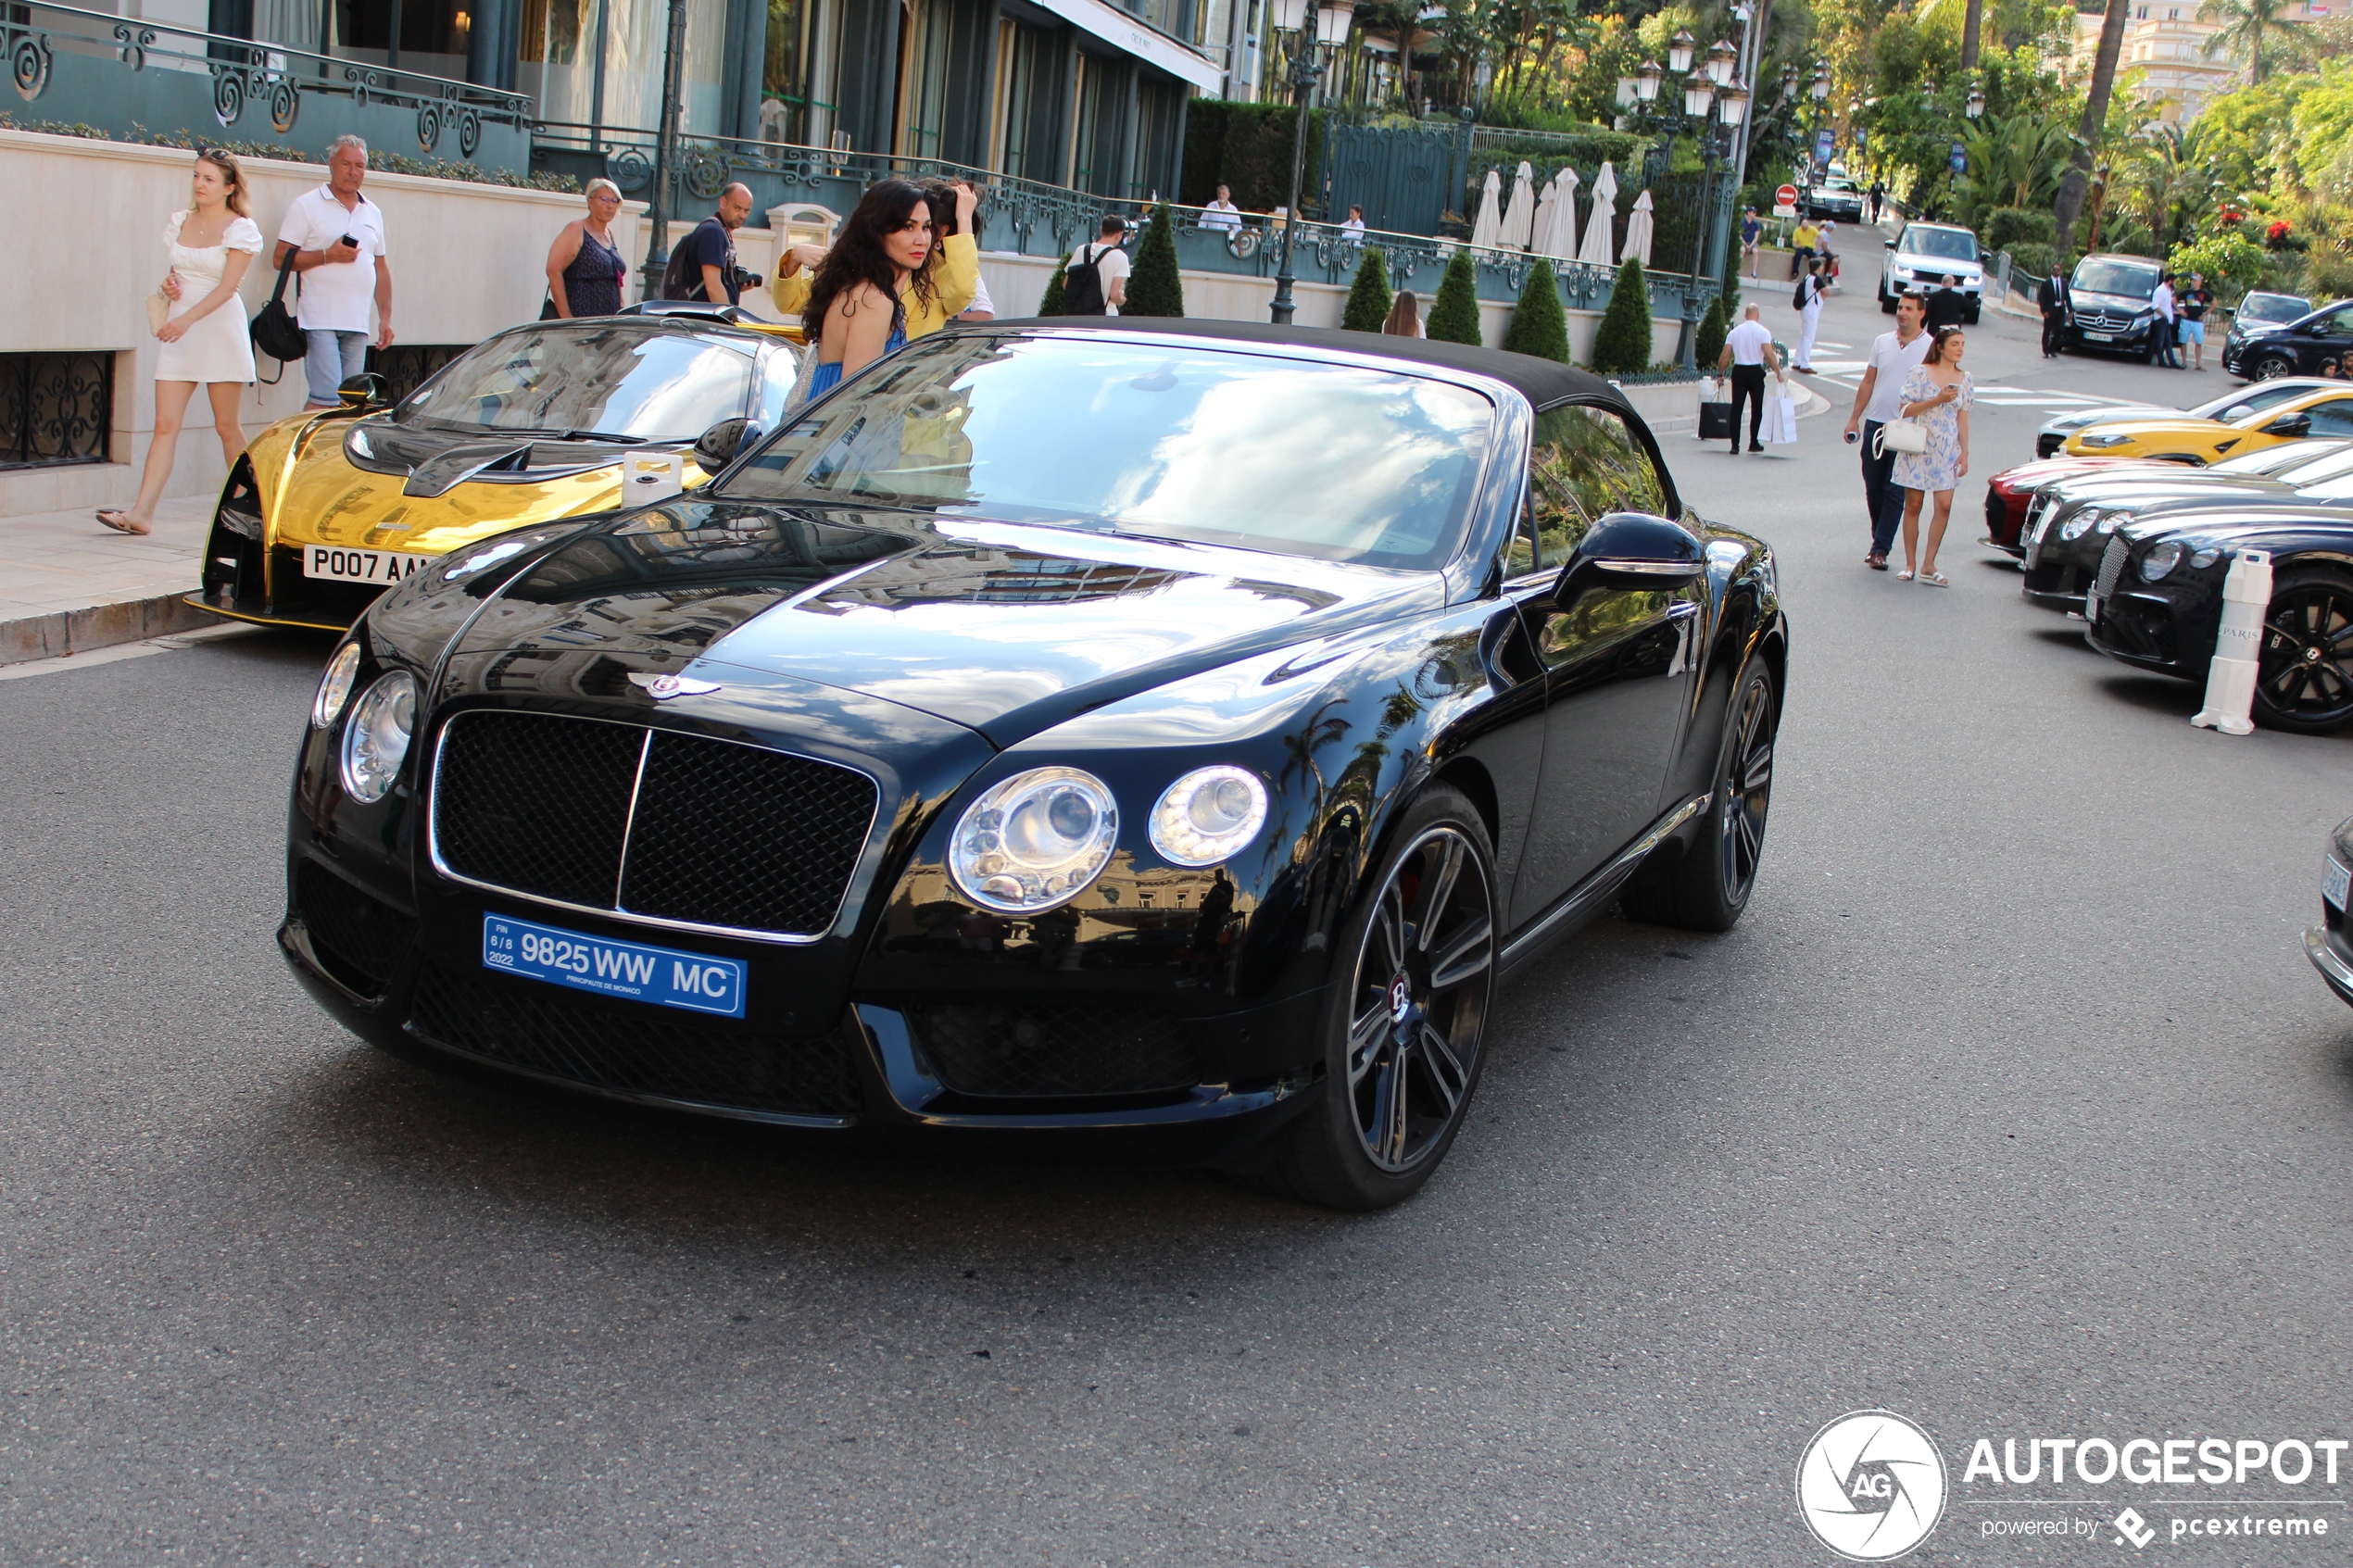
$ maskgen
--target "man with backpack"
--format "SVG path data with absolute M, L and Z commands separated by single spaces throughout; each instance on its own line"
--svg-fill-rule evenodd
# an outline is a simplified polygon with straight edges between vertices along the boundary
M 1063 314 L 1077 316 L 1117 315 L 1119 306 L 1125 302 L 1126 283 L 1130 272 L 1130 260 L 1120 245 L 1128 226 L 1123 219 L 1115 215 L 1103 218 L 1097 243 L 1076 248 L 1065 262 L 1063 287 Z
M 1823 282 L 1824 263 L 1817 258 L 1800 274 L 1793 298 L 1793 305 L 1801 318 L 1801 333 L 1793 369 L 1808 375 L 1817 373 L 1810 363 L 1823 306 Z
M 665 270 L 661 295 L 666 300 L 737 304 L 745 288 L 759 286 L 762 279 L 739 268 L 732 234 L 748 220 L 754 198 L 749 188 L 740 183 L 730 183 L 721 194 L 715 213 L 703 220 L 673 252 Z

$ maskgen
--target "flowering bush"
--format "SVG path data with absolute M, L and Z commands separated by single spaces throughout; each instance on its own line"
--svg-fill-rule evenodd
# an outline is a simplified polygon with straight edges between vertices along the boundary
M 2281 220 L 2269 224 L 2265 232 L 2266 243 L 2272 250 L 2287 248 L 2293 226 L 2286 220 Z

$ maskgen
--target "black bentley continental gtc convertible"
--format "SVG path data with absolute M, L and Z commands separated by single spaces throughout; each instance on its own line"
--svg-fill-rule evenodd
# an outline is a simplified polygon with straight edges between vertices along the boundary
M 1634 919 L 1720 932 L 1749 900 L 1767 821 L 1787 646 L 1770 551 L 1685 508 L 1643 423 L 1608 384 L 1554 364 L 1487 350 L 1304 329 L 1117 320 L 997 322 L 920 340 L 749 445 L 707 486 L 648 508 L 523 529 L 441 558 L 379 600 L 334 653 L 315 700 L 292 799 L 284 953 L 314 996 L 354 1032 L 408 1058 L 457 1060 L 635 1101 L 774 1123 L 982 1142 L 1013 1135 L 1223 1165 L 1308 1201 L 1362 1210 L 1404 1198 L 1444 1157 L 1478 1081 L 1497 983 L 1615 900 Z

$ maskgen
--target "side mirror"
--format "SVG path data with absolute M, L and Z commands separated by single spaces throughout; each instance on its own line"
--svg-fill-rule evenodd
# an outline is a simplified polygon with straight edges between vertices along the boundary
M 1883 242 L 1883 248 L 1893 252 L 1896 247 L 1897 242 L 1892 238 Z
M 1706 569 L 1701 542 L 1688 531 L 1662 517 L 1622 511 L 1603 516 L 1584 536 L 1563 572 L 1554 596 L 1556 603 L 1565 607 L 1588 589 L 1674 589 L 1699 579 Z
M 342 408 L 355 411 L 383 405 L 389 401 L 384 381 L 382 376 L 374 372 L 362 371 L 346 378 L 339 383 L 338 392 Z
M 2309 434 L 2311 427 L 2311 420 L 2309 414 L 2298 412 L 2283 416 L 2264 427 L 2266 433 L 2286 437 L 2302 437 Z
M 759 434 L 758 429 L 744 418 L 735 418 L 717 422 L 699 436 L 693 449 L 696 459 L 707 473 L 714 473 L 729 462 Z

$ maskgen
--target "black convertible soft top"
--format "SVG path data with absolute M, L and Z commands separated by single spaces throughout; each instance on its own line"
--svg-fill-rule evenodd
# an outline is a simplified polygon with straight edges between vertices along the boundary
M 1540 409 L 1571 397 L 1611 401 L 1629 408 L 1617 388 L 1593 373 L 1537 357 L 1453 343 L 1305 326 L 1195 319 L 1088 316 L 1015 319 L 972 324 L 963 330 L 996 332 L 1007 330 L 1103 330 L 1126 332 L 1160 332 L 1244 343 L 1290 345 L 1380 358 L 1487 376 L 1512 385 Z

